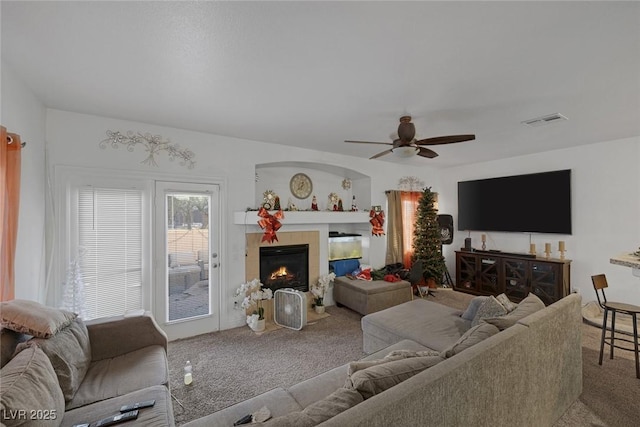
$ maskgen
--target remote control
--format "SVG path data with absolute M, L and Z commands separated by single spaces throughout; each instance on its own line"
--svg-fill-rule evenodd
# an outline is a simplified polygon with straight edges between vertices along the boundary
M 105 427 L 130 420 L 138 418 L 138 410 L 134 410 L 129 412 L 117 414 L 100 420 L 95 424 L 95 427 Z
M 130 405 L 126 405 L 121 407 L 120 410 L 121 413 L 128 412 L 134 410 L 143 408 L 152 407 L 155 405 L 155 400 L 150 400 L 148 401 L 140 402 Z

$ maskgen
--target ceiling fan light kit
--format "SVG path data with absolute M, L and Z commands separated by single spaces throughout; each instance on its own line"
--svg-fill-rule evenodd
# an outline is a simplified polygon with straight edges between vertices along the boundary
M 401 158 L 408 158 L 417 155 L 427 158 L 434 158 L 438 156 L 436 152 L 422 146 L 429 145 L 440 145 L 475 140 L 475 135 L 471 134 L 463 135 L 452 135 L 429 138 L 418 140 L 415 139 L 415 126 L 411 121 L 411 116 L 401 116 L 397 132 L 398 138 L 391 143 L 381 142 L 344 140 L 347 143 L 362 143 L 371 144 L 388 145 L 392 147 L 369 158 L 375 159 L 391 153 Z
M 406 158 L 412 157 L 418 154 L 419 152 L 420 151 L 418 147 L 412 146 L 399 146 L 401 147 L 394 148 L 391 150 L 393 154 L 397 156 L 397 157 Z

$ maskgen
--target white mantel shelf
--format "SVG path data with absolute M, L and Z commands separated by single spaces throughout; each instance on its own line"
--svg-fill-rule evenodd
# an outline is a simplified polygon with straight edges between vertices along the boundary
M 612 264 L 624 266 L 632 268 L 632 272 L 634 276 L 640 277 L 640 258 L 631 254 L 624 253 L 626 254 L 621 254 L 614 257 L 610 258 L 610 263 Z
M 361 223 L 368 223 L 370 219 L 368 211 L 359 211 L 355 212 L 347 211 L 340 212 L 328 211 L 283 211 L 284 218 L 279 221 L 284 225 L 289 224 L 338 224 Z M 234 212 L 234 224 L 243 225 L 256 225 L 260 218 L 257 211 L 248 211 L 246 212 Z M 270 214 L 274 214 L 277 211 L 269 211 Z

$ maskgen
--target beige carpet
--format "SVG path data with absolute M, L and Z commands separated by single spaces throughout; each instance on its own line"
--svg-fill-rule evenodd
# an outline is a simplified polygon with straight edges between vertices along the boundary
M 174 402 L 175 417 L 178 425 L 211 413 L 276 387 L 287 387 L 337 366 L 362 357 L 362 333 L 360 327 L 361 316 L 347 308 L 327 307 L 328 318 L 317 319 L 301 331 L 280 328 L 261 335 L 254 334 L 247 326 L 171 342 L 169 348 L 170 377 L 172 393 L 184 406 Z M 598 365 L 600 329 L 585 323 L 583 327 L 583 365 L 584 387 L 582 395 L 558 421 L 554 427 L 585 426 L 622 427 L 639 425 L 640 380 L 636 379 L 632 352 L 616 351 L 614 360 L 605 359 L 603 366 Z M 437 289 L 435 299 L 429 296 L 429 300 L 463 310 L 473 296 L 446 289 Z M 194 383 L 189 387 L 182 383 L 183 364 L 189 359 L 194 367 Z

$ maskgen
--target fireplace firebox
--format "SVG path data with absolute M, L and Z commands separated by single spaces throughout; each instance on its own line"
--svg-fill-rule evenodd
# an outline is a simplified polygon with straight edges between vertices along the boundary
M 259 255 L 260 273 L 260 280 L 265 287 L 274 291 L 285 288 L 291 288 L 300 291 L 305 292 L 309 291 L 309 244 L 302 244 L 300 245 L 292 245 L 268 247 L 260 247 Z

